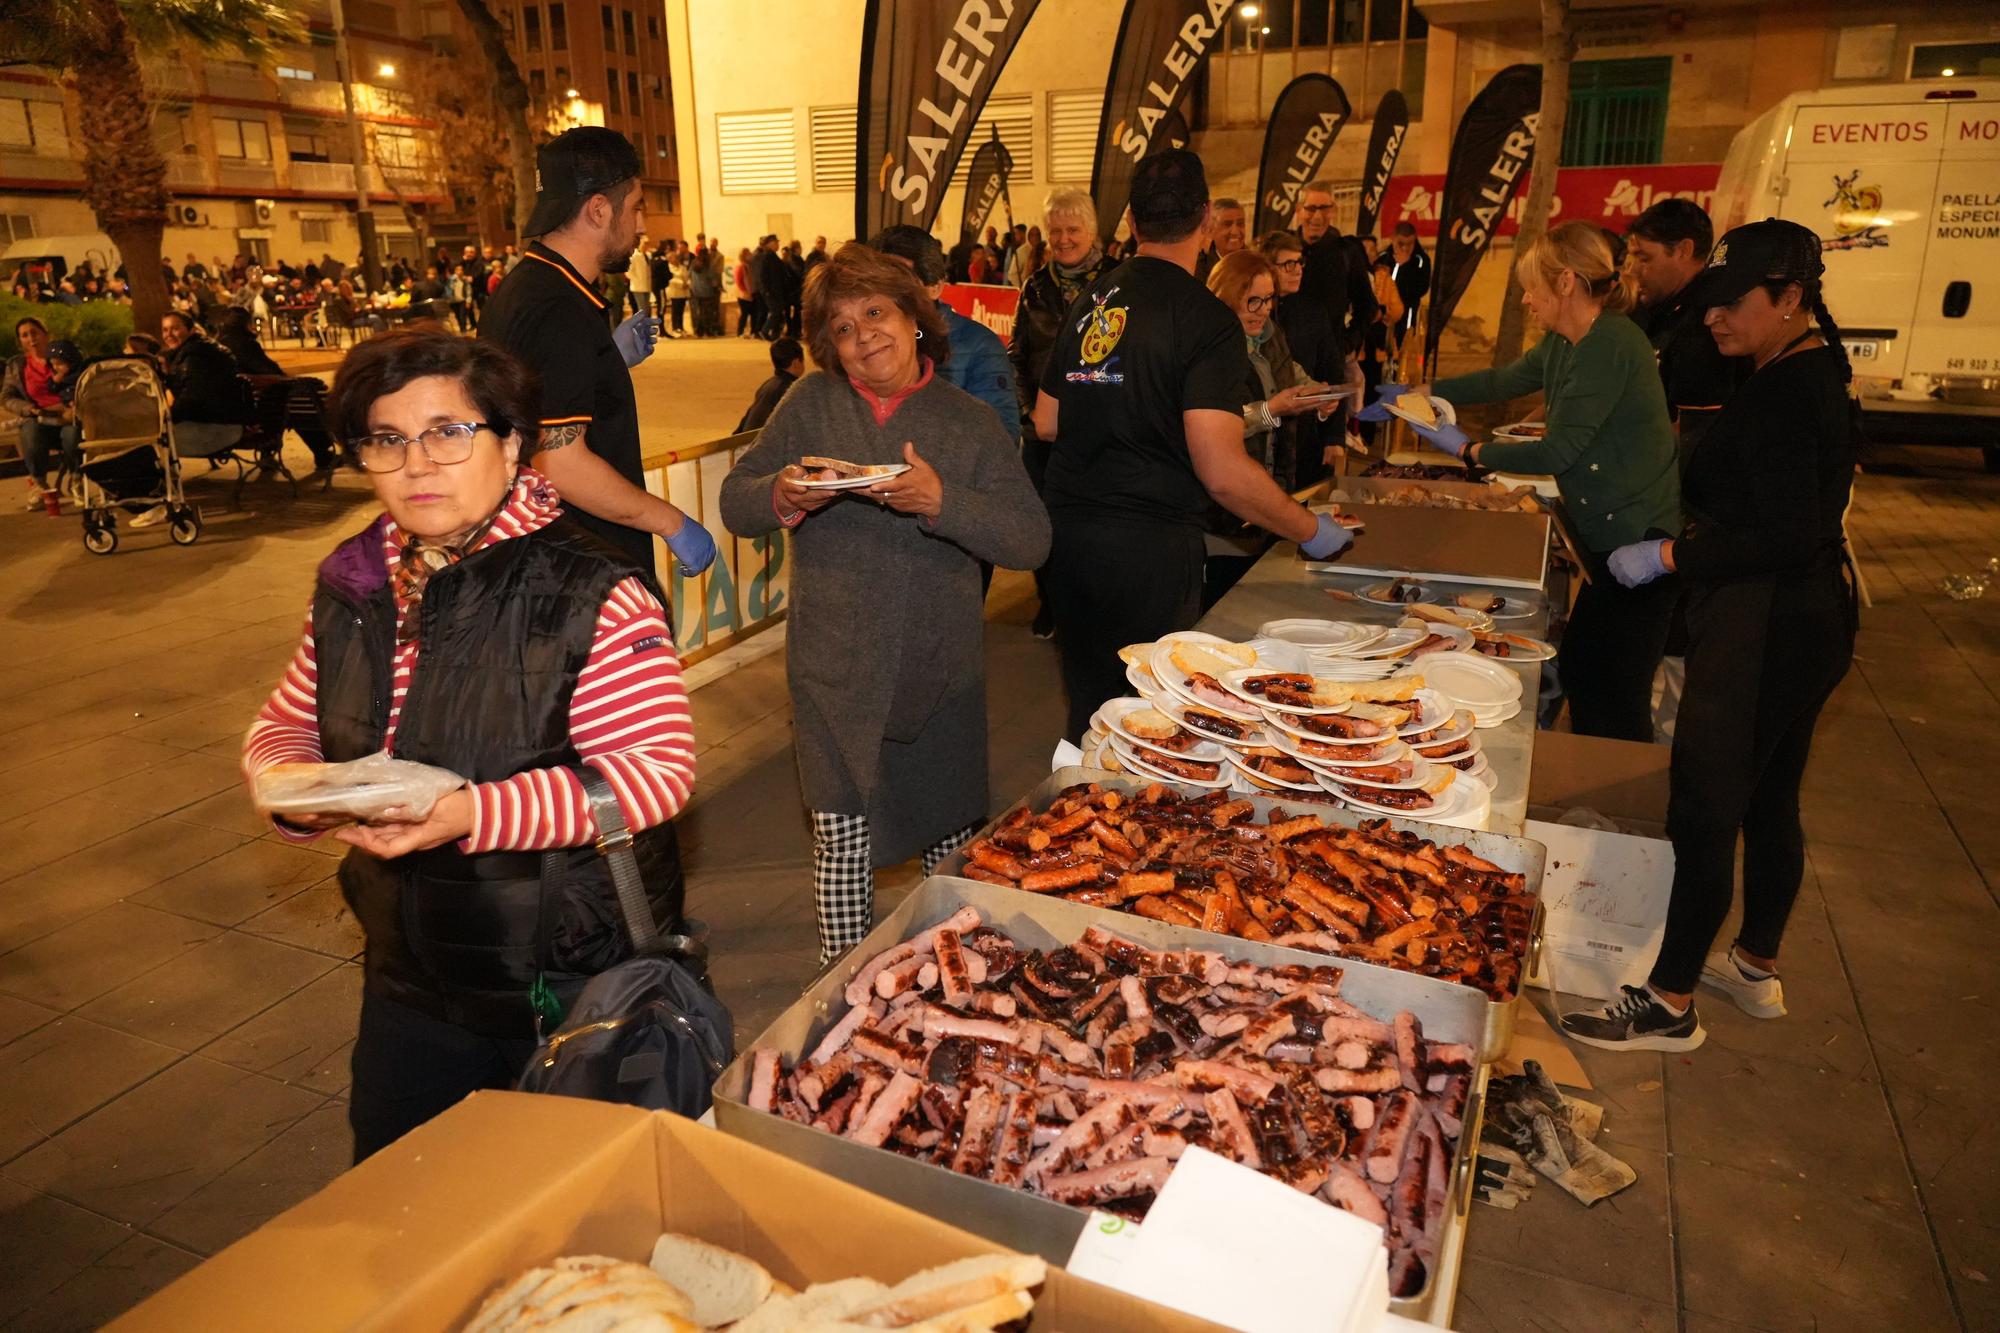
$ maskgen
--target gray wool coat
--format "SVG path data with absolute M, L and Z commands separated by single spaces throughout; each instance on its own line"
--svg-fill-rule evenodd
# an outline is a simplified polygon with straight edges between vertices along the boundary
M 984 403 L 936 376 L 901 402 L 884 426 L 846 378 L 819 370 L 793 384 L 749 451 L 738 460 L 720 491 L 722 521 L 738 537 L 760 535 L 781 527 L 772 495 L 777 473 L 809 453 L 864 464 L 901 463 L 907 440 L 938 473 L 943 485 L 942 511 L 934 524 L 849 494 L 807 517 L 794 531 L 787 652 L 800 782 L 809 809 L 869 816 L 875 865 L 894 865 L 989 813 L 980 559 L 1008 568 L 1033 569 L 1045 559 L 1051 542 L 1048 516 L 1019 459 L 1016 443 Z

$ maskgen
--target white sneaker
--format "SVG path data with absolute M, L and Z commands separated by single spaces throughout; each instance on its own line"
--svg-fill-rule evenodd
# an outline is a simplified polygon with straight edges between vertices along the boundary
M 134 529 L 155 525 L 165 521 L 167 514 L 167 507 L 163 504 L 154 506 L 132 517 L 129 521 L 129 525 Z
M 1754 979 L 1744 974 L 1730 951 L 1708 954 L 1699 983 L 1728 995 L 1745 1013 L 1757 1018 L 1772 1019 L 1787 1015 L 1781 981 L 1775 973 L 1762 979 Z

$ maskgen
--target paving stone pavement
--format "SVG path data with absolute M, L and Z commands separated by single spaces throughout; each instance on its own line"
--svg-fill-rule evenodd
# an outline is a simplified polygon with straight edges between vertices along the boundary
M 0 1113 L 0 1324 L 35 1329 L 92 1328 L 322 1185 L 347 1165 L 346 1063 L 359 995 L 359 934 L 337 895 L 330 852 L 277 842 L 246 804 L 236 772 L 238 738 L 298 637 L 312 564 L 370 513 L 362 479 L 343 475 L 328 492 L 258 484 L 232 512 L 226 484 L 193 479 L 212 524 L 192 549 L 141 535 L 107 560 L 84 554 L 73 522 L 17 511 L 0 518 Z M 1993 1329 L 2000 1326 L 2000 1141 L 1988 1105 L 2000 1085 L 1991 1004 L 2000 975 L 2000 833 L 1984 775 L 2000 734 L 2000 600 L 1948 601 L 1938 581 L 2000 555 L 2000 480 L 1979 472 L 1976 455 L 1913 451 L 1892 456 L 1917 472 L 1863 478 L 1851 525 L 1873 596 L 1852 672 L 1825 718 L 1806 790 L 1811 865 L 1786 951 L 1791 1016 L 1766 1024 L 1704 999 L 1709 1045 L 1688 1058 L 1580 1052 L 1608 1114 L 1608 1143 L 1639 1170 L 1637 1186 L 1587 1211 L 1547 1185 L 1517 1212 L 1474 1211 L 1456 1325 L 1467 1330 Z M 698 799 L 680 821 L 693 910 L 713 928 L 716 981 L 747 1039 L 794 997 L 815 972 L 806 829 L 790 753 L 782 651 L 709 683 L 696 693 Z M 1061 715 L 1052 649 L 1027 634 L 1032 587 L 1002 574 L 989 607 L 991 779 L 998 803 L 1042 774 Z M 672 344 L 639 375 L 642 410 L 681 440 L 725 430 L 765 371 L 761 344 Z M 884 911 L 917 880 L 912 866 L 882 876 Z

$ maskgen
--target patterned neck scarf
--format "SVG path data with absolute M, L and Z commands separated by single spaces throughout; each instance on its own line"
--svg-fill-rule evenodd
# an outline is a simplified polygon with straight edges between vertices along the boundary
M 397 644 L 413 643 L 420 635 L 422 595 L 428 582 L 436 572 L 455 564 L 479 547 L 506 505 L 502 505 L 455 543 L 435 544 L 412 535 L 402 544 L 393 572 L 395 596 L 404 609 L 397 631 Z
M 1094 244 L 1080 264 L 1070 267 L 1052 259 L 1047 266 L 1056 282 L 1062 299 L 1066 304 L 1073 303 L 1085 284 L 1088 277 L 1103 261 L 1103 252 L 1100 245 Z

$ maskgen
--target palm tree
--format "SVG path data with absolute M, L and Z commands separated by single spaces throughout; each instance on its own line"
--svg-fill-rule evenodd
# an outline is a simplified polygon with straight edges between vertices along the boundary
M 79 130 L 83 145 L 84 198 L 125 262 L 136 328 L 153 328 L 169 306 L 161 266 L 162 236 L 168 217 L 167 164 L 150 132 L 154 106 L 138 60 L 138 44 L 157 50 L 187 43 L 204 50 L 234 50 L 253 57 L 300 35 L 303 23 L 290 0 L 0 0 L 0 63 L 43 67 L 59 74 L 74 87 L 79 105 Z

